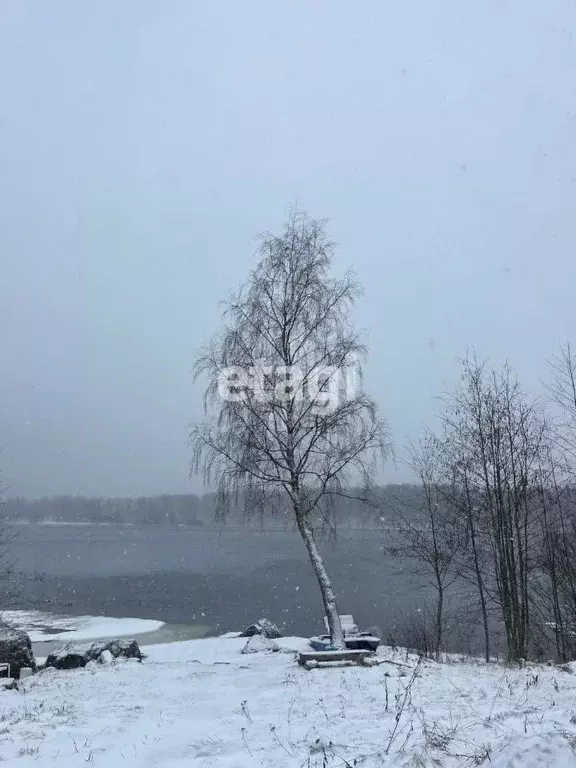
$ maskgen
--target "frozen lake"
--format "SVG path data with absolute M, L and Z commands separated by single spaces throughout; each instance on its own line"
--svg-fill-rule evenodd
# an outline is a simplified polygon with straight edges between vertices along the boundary
M 266 615 L 290 634 L 313 634 L 321 629 L 323 612 L 317 586 L 302 543 L 295 533 L 279 531 L 266 532 L 244 528 L 204 529 L 177 529 L 159 526 L 139 527 L 80 525 L 23 525 L 11 549 L 16 568 L 22 575 L 22 594 L 11 607 L 45 610 L 76 615 L 132 616 L 163 621 L 172 624 L 196 624 L 214 633 L 240 629 L 251 621 Z M 385 556 L 383 550 L 389 537 L 385 531 L 363 530 L 341 530 L 336 542 L 326 542 L 323 546 L 342 613 L 353 613 L 360 626 L 380 626 L 385 638 L 397 614 L 423 602 L 422 594 L 415 592 L 412 580 L 402 572 L 400 563 Z

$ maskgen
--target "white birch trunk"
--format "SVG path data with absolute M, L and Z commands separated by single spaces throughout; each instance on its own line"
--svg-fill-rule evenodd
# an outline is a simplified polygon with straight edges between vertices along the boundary
M 335 648 L 342 649 L 346 648 L 344 637 L 335 597 L 330 580 L 319 551 L 310 525 L 303 514 L 297 514 L 297 522 L 299 530 L 307 549 L 320 589 L 330 633 L 331 643 Z

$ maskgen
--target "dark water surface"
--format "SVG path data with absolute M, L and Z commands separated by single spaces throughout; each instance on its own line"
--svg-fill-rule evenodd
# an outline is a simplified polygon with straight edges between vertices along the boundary
M 199 624 L 213 633 L 239 629 L 264 615 L 280 625 L 286 634 L 312 634 L 322 629 L 323 610 L 316 582 L 302 542 L 296 533 L 232 528 L 222 530 L 178 529 L 160 526 L 22 525 L 12 548 L 16 569 L 21 573 L 22 591 L 13 608 L 46 610 L 74 615 L 88 614 L 158 619 L 172 624 Z M 342 613 L 352 613 L 362 627 L 377 625 L 386 636 L 399 612 L 405 612 L 424 603 L 423 593 L 414 590 L 413 580 L 403 572 L 400 563 L 385 556 L 383 550 L 389 538 L 385 531 L 342 530 L 335 542 L 324 542 L 323 549 Z

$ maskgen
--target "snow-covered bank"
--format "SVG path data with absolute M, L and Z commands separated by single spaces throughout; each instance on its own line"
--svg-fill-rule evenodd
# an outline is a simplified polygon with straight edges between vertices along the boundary
M 1 611 L 0 619 L 17 628 L 25 630 L 33 643 L 57 641 L 69 642 L 90 640 L 111 637 L 123 637 L 153 632 L 164 626 L 164 622 L 144 619 L 84 616 L 76 617 L 60 616 L 38 611 Z
M 192 765 L 201 768 L 344 768 L 348 765 L 464 768 L 475 765 L 497 768 L 565 768 L 576 765 L 576 727 L 571 721 L 576 705 L 576 673 L 552 667 L 508 668 L 471 663 L 439 664 L 424 662 L 416 670 L 417 658 L 383 648 L 379 654 L 393 663 L 371 668 L 320 669 L 309 672 L 297 666 L 293 650 L 306 648 L 308 641 L 291 637 L 278 641 L 285 653 L 241 655 L 244 639 L 230 637 L 151 646 L 144 664 L 128 662 L 67 672 L 45 671 L 23 682 L 20 691 L 0 692 L 0 756 L 25 768 L 60 765 L 75 768 L 91 763 L 104 768 L 187 768 Z

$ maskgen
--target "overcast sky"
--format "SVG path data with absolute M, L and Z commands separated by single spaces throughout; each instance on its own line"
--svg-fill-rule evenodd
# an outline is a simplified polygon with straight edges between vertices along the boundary
M 126 495 L 200 490 L 199 481 L 188 478 L 187 423 L 200 413 L 201 392 L 191 384 L 193 352 L 219 327 L 219 302 L 244 279 L 254 262 L 254 234 L 281 227 L 289 204 L 296 199 L 314 216 L 331 218 L 330 234 L 339 244 L 337 268 L 354 267 L 366 289 L 356 315 L 372 347 L 366 382 L 390 421 L 398 453 L 438 411 L 436 396 L 458 376 L 454 359 L 472 346 L 496 363 L 508 358 L 532 390 L 546 374 L 546 360 L 562 340 L 576 341 L 576 6 L 572 0 L 436 0 L 357 0 L 254 0 L 219 2 L 125 0 L 63 1 L 1 0 L 0 9 L 0 422 L 1 468 L 11 496 L 68 493 Z M 389 465 L 384 478 L 404 480 L 407 471 Z

